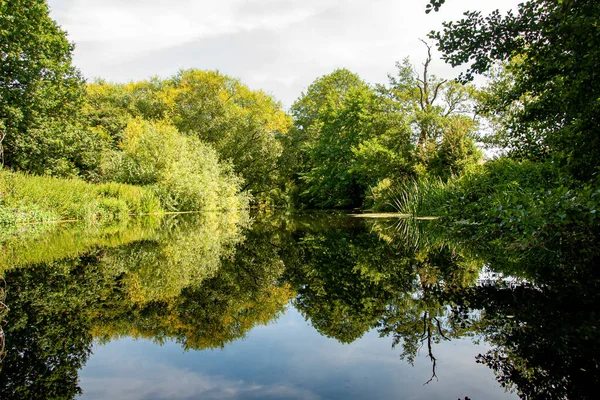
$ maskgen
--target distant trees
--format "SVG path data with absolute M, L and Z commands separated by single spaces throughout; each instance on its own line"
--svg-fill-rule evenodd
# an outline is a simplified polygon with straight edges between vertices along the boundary
M 278 161 L 283 149 L 280 139 L 286 135 L 292 123 L 290 117 L 281 109 L 281 105 L 270 96 L 261 91 L 252 91 L 238 80 L 214 71 L 199 71 L 194 69 L 181 72 L 166 82 L 166 94 L 172 103 L 169 109 L 173 123 L 183 133 L 189 136 L 194 136 L 212 145 L 223 159 L 231 162 L 235 171 L 245 180 L 244 188 L 260 199 L 266 199 L 277 195 L 280 175 Z
M 167 208 L 180 210 L 213 206 L 217 208 L 242 206 L 248 202 L 235 194 L 242 191 L 253 194 L 258 201 L 266 202 L 281 196 L 278 158 L 282 151 L 281 139 L 291 124 L 290 118 L 271 97 L 260 91 L 252 91 L 239 81 L 216 72 L 192 70 L 183 71 L 169 79 L 159 79 L 127 84 L 111 84 L 101 81 L 87 85 L 71 61 L 73 46 L 67 39 L 64 31 L 50 18 L 48 6 L 44 0 L 13 0 L 0 3 L 0 155 L 4 166 L 41 175 L 80 177 L 93 182 L 115 181 L 154 186 Z

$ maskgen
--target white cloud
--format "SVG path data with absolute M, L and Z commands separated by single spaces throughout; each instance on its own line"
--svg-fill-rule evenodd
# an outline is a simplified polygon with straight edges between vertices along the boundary
M 239 379 L 232 379 L 217 375 L 208 375 L 182 368 L 171 366 L 146 359 L 143 363 L 134 361 L 124 362 L 114 365 L 109 375 L 89 377 L 85 376 L 80 379 L 84 394 L 80 397 L 84 400 L 125 398 L 130 400 L 143 399 L 170 399 L 175 400 L 196 399 L 200 398 L 204 400 L 219 399 L 235 399 L 240 397 L 262 399 L 279 398 L 312 400 L 320 398 L 308 389 L 282 384 L 261 385 Z
M 387 72 L 393 72 L 394 62 L 408 56 L 416 63 L 423 59 L 426 50 L 418 39 L 425 38 L 429 31 L 440 28 L 442 21 L 459 19 L 463 11 L 475 8 L 488 13 L 496 4 L 472 0 L 453 0 L 444 5 L 439 13 L 424 14 L 426 1 L 372 0 L 227 0 L 213 1 L 171 0 L 50 0 L 51 14 L 69 34 L 70 39 L 76 43 L 75 61 L 87 78 L 100 77 L 117 81 L 140 80 L 156 75 L 167 76 L 182 68 L 216 69 L 241 79 L 254 88 L 262 88 L 289 105 L 314 79 L 339 67 L 349 68 L 371 83 L 385 81 Z M 451 76 L 457 74 L 440 60 L 431 66 L 438 75 Z M 514 7 L 519 0 L 508 0 L 501 3 L 506 8 Z

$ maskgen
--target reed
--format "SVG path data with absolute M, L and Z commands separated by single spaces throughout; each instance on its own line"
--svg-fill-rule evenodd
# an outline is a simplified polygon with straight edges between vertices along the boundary
M 84 221 L 91 224 L 112 222 L 126 220 L 131 215 L 159 213 L 163 211 L 159 199 L 150 189 L 126 184 L 108 183 L 99 185 L 88 183 L 78 179 L 66 179 L 47 176 L 37 176 L 3 170 L 0 174 L 0 226 L 13 228 L 25 224 L 41 224 L 53 221 L 75 220 Z

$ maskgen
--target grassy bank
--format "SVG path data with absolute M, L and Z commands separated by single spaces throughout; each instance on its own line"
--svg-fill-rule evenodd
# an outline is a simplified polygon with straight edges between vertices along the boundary
M 134 214 L 145 214 L 158 213 L 163 211 L 158 197 L 148 189 L 131 185 L 114 183 L 98 184 L 92 184 L 76 179 L 62 179 L 45 176 L 37 176 L 21 173 L 17 173 L 4 170 L 0 172 L 0 224 L 4 229 L 21 225 L 66 220 L 80 220 L 90 223 L 104 223 L 122 221 Z

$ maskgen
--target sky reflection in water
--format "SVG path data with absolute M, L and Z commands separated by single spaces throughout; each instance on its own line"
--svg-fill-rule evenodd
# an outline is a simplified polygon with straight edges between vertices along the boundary
M 123 339 L 94 347 L 94 354 L 80 373 L 83 400 L 117 398 L 140 399 L 396 399 L 455 399 L 466 395 L 473 399 L 504 399 L 517 398 L 499 387 L 491 370 L 474 362 L 474 357 L 488 349 L 482 345 L 474 345 L 470 339 L 461 339 L 443 342 L 435 347 L 439 380 L 423 385 L 431 376 L 431 363 L 422 351 L 413 368 L 399 357 L 399 351 L 391 348 L 390 338 L 380 338 L 376 331 L 372 331 L 351 344 L 341 344 L 335 340 L 319 335 L 297 311 L 291 307 L 282 317 L 269 325 L 255 328 L 246 339 L 229 344 L 223 350 L 183 351 L 180 345 L 170 342 L 161 347 L 145 340 Z

